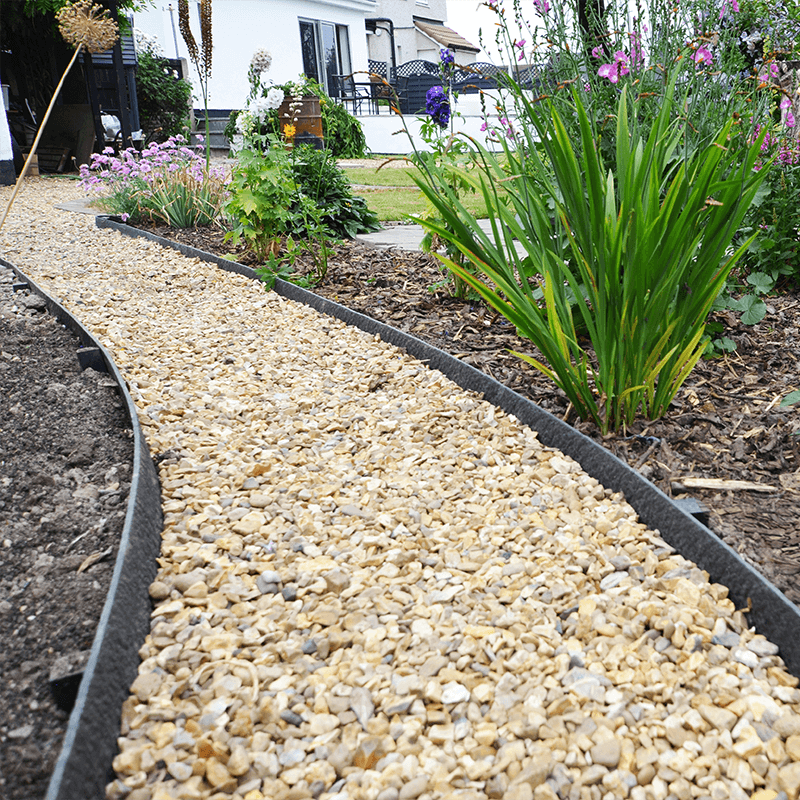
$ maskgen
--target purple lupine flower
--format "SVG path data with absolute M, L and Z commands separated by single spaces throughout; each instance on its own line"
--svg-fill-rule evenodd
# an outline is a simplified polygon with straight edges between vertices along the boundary
M 446 127 L 450 118 L 450 105 L 448 96 L 442 86 L 433 86 L 426 92 L 426 102 L 425 111 L 433 120 L 438 125 L 442 128 Z

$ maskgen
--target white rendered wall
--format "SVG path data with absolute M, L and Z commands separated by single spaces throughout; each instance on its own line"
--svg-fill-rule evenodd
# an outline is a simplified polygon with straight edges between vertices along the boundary
M 348 26 L 352 64 L 354 70 L 367 70 L 367 49 L 364 19 L 375 14 L 375 0 L 214 0 L 212 22 L 213 48 L 212 70 L 209 82 L 209 109 L 237 109 L 243 106 L 249 91 L 247 73 L 252 55 L 258 49 L 266 49 L 273 55 L 273 61 L 270 75 L 275 84 L 297 79 L 303 70 L 298 18 L 319 20 Z M 134 25 L 150 36 L 157 37 L 167 58 L 190 58 L 178 26 L 177 1 L 155 0 L 154 4 L 134 13 Z M 189 60 L 195 108 L 202 108 L 202 96 L 199 79 Z M 200 47 L 201 39 L 195 1 L 189 0 L 192 33 Z
M 402 118 L 398 115 L 385 113 L 378 115 L 366 115 L 358 117 L 365 135 L 369 150 L 376 154 L 393 154 L 398 155 L 411 153 L 415 147 L 419 150 L 429 149 L 420 134 L 421 119 L 416 116 L 408 115 Z M 489 128 L 498 127 L 498 118 L 492 96 L 487 92 L 486 108 L 489 113 L 488 119 L 483 116 L 479 95 L 463 95 L 458 99 L 456 107 L 457 113 L 453 120 L 453 132 L 471 136 L 490 150 L 502 150 L 502 145 L 488 137 L 486 131 L 480 130 L 486 121 Z

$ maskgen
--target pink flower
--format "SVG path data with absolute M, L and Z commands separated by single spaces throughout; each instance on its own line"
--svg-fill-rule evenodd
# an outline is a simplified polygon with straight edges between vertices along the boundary
M 795 118 L 791 110 L 789 110 L 786 115 L 785 122 L 786 126 L 790 128 L 794 128 L 796 124 Z
M 728 0 L 723 0 L 719 17 L 721 20 L 725 15 L 727 11 Z M 737 13 L 740 11 L 738 0 L 730 0 L 730 4 L 732 12 Z
M 522 39 L 517 42 L 515 42 L 515 46 L 521 49 L 522 48 L 524 47 L 526 43 L 526 39 Z
M 693 57 L 696 63 L 696 69 L 705 64 L 711 65 L 713 58 L 711 52 L 705 47 L 702 46 L 698 48 Z
M 602 64 L 598 71 L 598 76 L 606 78 L 613 84 L 617 84 L 619 77 L 616 63 L 613 64 Z
M 780 109 L 783 110 L 787 109 L 791 107 L 791 102 L 789 98 L 785 96 L 781 99 L 780 105 Z
M 596 46 L 592 49 L 591 53 L 592 57 L 596 58 L 600 58 L 603 54 L 603 50 L 601 46 Z
M 629 73 L 630 62 L 629 57 L 624 51 L 615 51 L 615 59 L 619 75 L 623 76 Z
M 548 0 L 533 0 L 534 5 L 537 11 L 542 15 L 546 15 L 550 11 L 551 7 Z

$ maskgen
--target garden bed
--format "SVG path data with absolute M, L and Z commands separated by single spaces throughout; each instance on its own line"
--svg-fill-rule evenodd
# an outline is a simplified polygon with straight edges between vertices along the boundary
M 438 286 L 444 277 L 435 259 L 426 254 L 377 249 L 356 241 L 337 245 L 325 279 L 312 290 L 316 293 L 416 336 L 475 366 L 603 445 L 658 486 L 667 496 L 697 501 L 708 510 L 709 527 L 796 604 L 800 603 L 800 535 L 796 522 L 800 474 L 797 433 L 800 427 L 796 409 L 779 407 L 780 399 L 800 385 L 797 351 L 800 338 L 800 298 L 792 292 L 769 298 L 769 314 L 756 326 L 742 326 L 732 312 L 716 316 L 738 349 L 725 357 L 702 360 L 690 376 L 666 417 L 654 422 L 639 420 L 631 431 L 602 437 L 593 425 L 575 419 L 563 394 L 545 377 L 506 351 L 520 348 L 520 341 L 509 324 L 484 307 L 449 297 L 448 286 Z M 251 254 L 224 241 L 222 231 L 213 228 L 177 229 L 153 227 L 150 232 L 250 266 L 258 266 Z M 718 482 L 719 488 L 700 488 L 699 482 Z M 735 481 L 746 481 L 755 488 L 744 490 Z
M 0 651 L 0 671 L 9 678 L 0 684 L 0 707 L 3 711 L 0 732 L 0 795 L 6 800 L 30 800 L 44 796 L 61 747 L 77 685 L 69 678 L 84 671 L 111 580 L 125 518 L 133 461 L 133 441 L 130 421 L 116 392 L 117 385 L 106 373 L 81 369 L 75 352 L 81 344 L 46 312 L 43 300 L 25 291 L 12 292 L 12 271 L 0 266 L 0 394 L 8 404 L 0 431 L 4 478 L 0 483 L 0 506 L 3 518 L 0 541 L 0 635 L 5 645 Z M 50 678 L 60 678 L 60 706 L 49 686 Z

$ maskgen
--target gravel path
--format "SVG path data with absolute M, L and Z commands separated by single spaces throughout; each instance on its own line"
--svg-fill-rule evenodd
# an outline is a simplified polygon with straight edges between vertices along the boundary
M 797 798 L 800 793 L 800 692 L 768 641 L 751 631 L 720 588 L 638 522 L 632 509 L 564 456 L 541 445 L 533 432 L 394 348 L 260 288 L 252 282 L 146 242 L 95 229 L 92 217 L 53 210 L 52 204 L 79 194 L 75 185 L 41 179 L 29 181 L 0 235 L 0 251 L 70 308 L 108 346 L 129 382 L 151 450 L 159 458 L 166 519 L 151 634 L 141 650 L 142 665 L 125 706 L 110 798 L 249 800 L 314 797 L 401 800 L 444 798 L 688 800 L 692 798 Z

